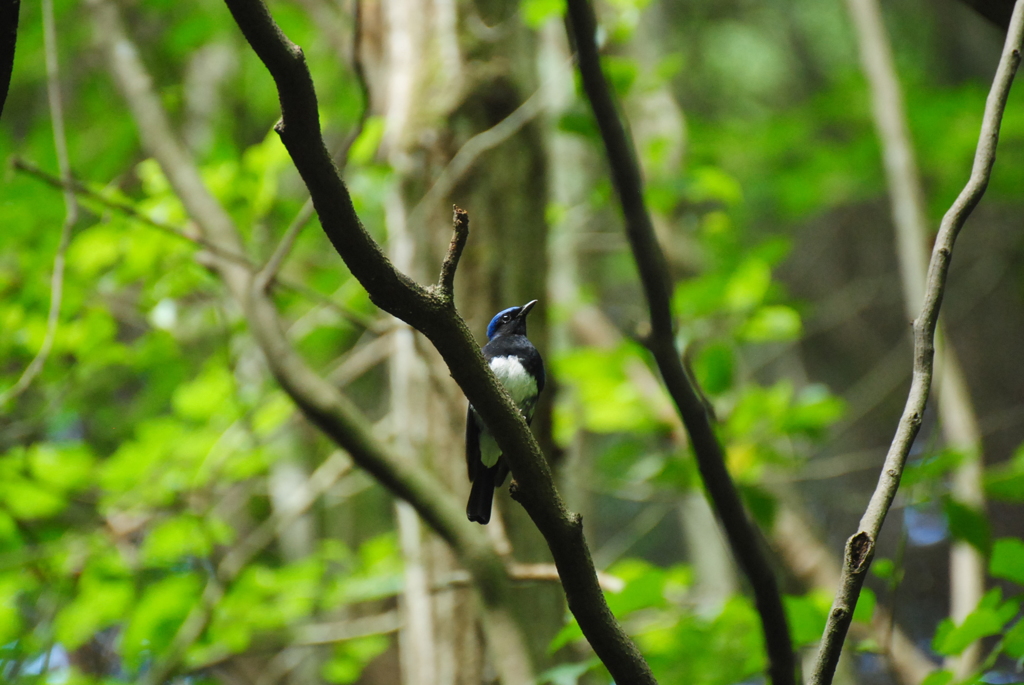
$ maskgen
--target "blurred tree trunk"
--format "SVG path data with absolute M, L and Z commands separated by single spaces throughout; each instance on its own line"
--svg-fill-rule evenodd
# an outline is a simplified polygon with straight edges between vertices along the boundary
M 527 32 L 516 26 L 515 2 L 495 8 L 460 6 L 449 0 L 399 0 L 365 4 L 361 52 L 368 78 L 373 112 L 384 117 L 383 154 L 396 174 L 386 205 L 389 254 L 397 267 L 422 283 L 434 282 L 451 234 L 451 202 L 456 201 L 470 213 L 471 237 L 457 277 L 457 304 L 475 330 L 482 330 L 496 310 L 537 298 L 542 302 L 530 319 L 530 338 L 544 351 L 546 337 L 544 291 L 546 279 L 545 170 L 536 131 L 527 128 L 478 158 L 453 191 L 428 203 L 421 201 L 462 145 L 471 137 L 503 120 L 531 94 L 534 68 Z M 411 510 L 399 504 L 397 519 L 406 575 L 400 643 L 403 682 L 430 685 L 489 682 L 494 678 L 477 625 L 474 594 L 466 589 L 438 588 L 457 566 L 443 542 L 427 533 Z M 468 497 L 463 435 L 467 403 L 433 349 L 411 330 L 403 326 L 395 333 L 390 364 L 391 422 L 396 446 L 407 458 L 428 460 L 447 482 Z M 521 625 L 531 626 L 526 636 L 536 663 L 545 657 L 547 645 L 564 618 L 560 588 L 553 584 L 520 589 Z M 496 515 L 489 532 L 501 538 L 503 512 L 516 561 L 549 560 L 545 543 L 532 524 L 501 488 L 496 493 Z M 458 41 L 467 31 L 480 37 L 462 55 Z M 546 427 L 548 410 L 542 407 L 536 423 Z M 500 30 L 487 28 L 502 21 Z

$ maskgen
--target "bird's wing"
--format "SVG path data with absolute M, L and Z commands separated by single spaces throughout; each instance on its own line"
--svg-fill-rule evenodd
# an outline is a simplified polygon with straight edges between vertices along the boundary
M 475 481 L 478 468 L 482 465 L 480 451 L 480 428 L 476 420 L 471 405 L 467 411 L 466 430 L 466 455 L 468 475 L 470 481 Z

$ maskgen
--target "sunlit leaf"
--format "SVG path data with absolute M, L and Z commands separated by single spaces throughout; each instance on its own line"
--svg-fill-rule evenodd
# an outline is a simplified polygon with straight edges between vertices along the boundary
M 1012 581 L 1020 585 L 1024 585 L 1024 542 L 1016 538 L 1002 538 L 995 541 L 992 548 L 992 552 L 989 564 L 989 571 L 992 576 Z
M 753 342 L 783 341 L 797 339 L 802 333 L 802 323 L 799 315 L 793 308 L 783 305 L 771 305 L 758 308 L 744 325 L 740 329 L 739 334 L 741 338 Z

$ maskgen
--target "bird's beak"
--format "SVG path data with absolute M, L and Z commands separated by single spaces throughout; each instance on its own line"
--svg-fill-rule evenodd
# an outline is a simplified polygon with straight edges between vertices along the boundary
M 535 299 L 523 305 L 519 314 L 517 318 L 524 319 L 532 308 L 537 304 L 538 300 Z

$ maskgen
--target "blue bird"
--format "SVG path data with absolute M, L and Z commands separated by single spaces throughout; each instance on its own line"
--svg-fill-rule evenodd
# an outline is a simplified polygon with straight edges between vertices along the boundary
M 522 306 L 505 309 L 494 316 L 487 329 L 488 343 L 482 348 L 482 352 L 491 369 L 507 390 L 529 424 L 539 395 L 545 384 L 544 366 L 541 356 L 527 337 L 526 316 L 538 301 L 534 300 Z M 494 489 L 503 483 L 510 469 L 496 441 L 483 421 L 470 404 L 467 417 L 466 440 L 466 454 L 469 478 L 472 484 L 467 510 L 468 519 L 486 525 L 490 519 Z

